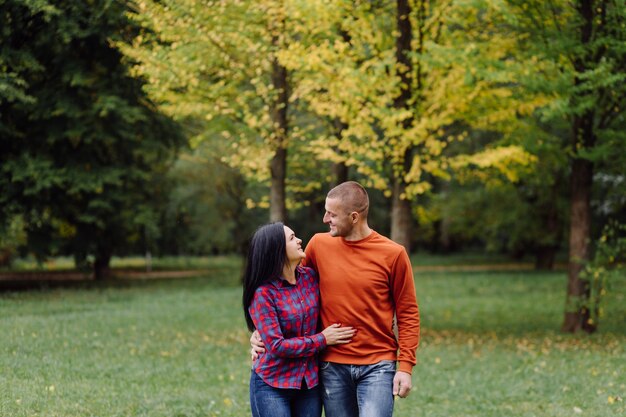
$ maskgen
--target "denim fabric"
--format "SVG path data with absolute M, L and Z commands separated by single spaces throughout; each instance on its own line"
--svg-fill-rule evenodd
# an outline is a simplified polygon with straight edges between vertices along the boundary
M 396 369 L 395 361 L 385 361 L 370 365 L 348 365 L 329 362 L 320 362 L 320 377 L 322 385 L 325 417 L 391 417 L 393 413 L 393 380 Z
M 274 388 L 266 383 L 252 370 L 250 382 L 250 400 L 252 415 L 254 417 L 321 417 L 322 406 L 320 392 L 318 386 L 311 389 L 304 387 L 300 389 L 286 389 Z

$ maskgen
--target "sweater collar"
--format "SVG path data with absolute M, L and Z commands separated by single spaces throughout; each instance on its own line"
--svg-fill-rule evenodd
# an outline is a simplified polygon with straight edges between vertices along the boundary
M 379 235 L 378 234 L 374 229 L 371 229 L 371 233 L 366 237 L 362 239 L 354 241 L 349 241 L 342 237 L 343 238 L 341 238 L 344 243 L 348 245 L 358 245 L 366 242 L 374 238 Z

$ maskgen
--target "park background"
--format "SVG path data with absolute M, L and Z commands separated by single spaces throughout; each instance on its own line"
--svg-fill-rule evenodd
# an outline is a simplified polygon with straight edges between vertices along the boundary
M 285 221 L 304 241 L 325 228 L 321 221 L 326 190 L 345 180 L 358 180 L 370 190 L 372 227 L 406 247 L 412 259 L 423 330 L 411 398 L 397 403 L 398 416 L 620 416 L 625 414 L 626 279 L 623 267 L 626 254 L 626 6 L 625 1 L 409 1 L 233 0 L 89 1 L 2 0 L 0 11 L 0 416 L 247 416 L 248 338 L 240 305 L 242 256 L 255 227 L 269 221 Z

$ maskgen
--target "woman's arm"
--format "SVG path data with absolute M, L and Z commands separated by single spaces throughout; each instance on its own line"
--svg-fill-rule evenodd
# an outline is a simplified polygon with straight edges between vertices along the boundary
M 249 310 L 253 321 L 267 350 L 273 355 L 279 357 L 291 358 L 312 356 L 328 345 L 349 343 L 355 332 L 352 327 L 343 327 L 339 324 L 333 324 L 319 333 L 297 337 L 285 338 L 282 332 L 276 307 L 271 293 L 265 289 L 261 288 L 256 293 Z
M 274 299 L 269 291 L 263 288 L 259 288 L 256 293 L 249 309 L 250 314 L 256 328 L 259 332 L 262 340 L 269 353 L 275 356 L 288 358 L 305 357 L 314 355 L 326 346 L 326 341 L 324 336 L 320 333 L 308 336 L 285 338 L 282 332 Z

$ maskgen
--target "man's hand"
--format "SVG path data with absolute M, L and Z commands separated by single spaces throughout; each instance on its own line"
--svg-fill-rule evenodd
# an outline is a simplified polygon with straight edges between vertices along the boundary
M 265 352 L 264 343 L 263 343 L 257 330 L 255 330 L 252 334 L 250 338 L 251 348 L 251 357 L 252 361 L 256 360 L 259 356 L 261 354 Z
M 394 377 L 393 382 L 393 395 L 395 396 L 397 395 L 402 398 L 406 398 L 409 394 L 412 387 L 412 379 L 411 374 L 403 371 L 397 371 Z

